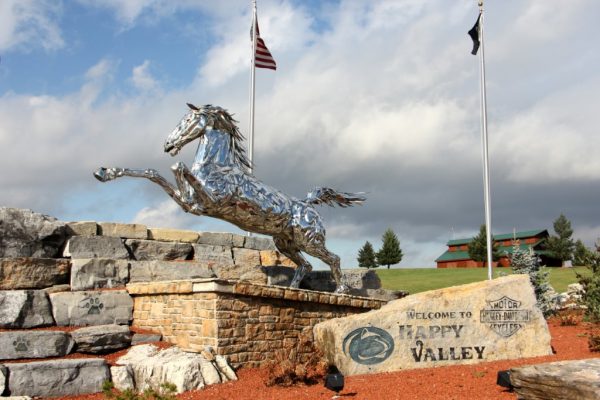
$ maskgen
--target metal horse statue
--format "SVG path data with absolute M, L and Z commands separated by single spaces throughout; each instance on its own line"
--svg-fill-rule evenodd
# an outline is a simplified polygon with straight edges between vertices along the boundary
M 146 178 L 159 185 L 187 212 L 198 215 L 219 218 L 238 226 L 243 230 L 272 236 L 277 249 L 298 265 L 290 286 L 298 289 L 303 277 L 313 268 L 300 252 L 306 252 L 328 264 L 337 286 L 336 293 L 346 293 L 350 289 L 341 281 L 340 258 L 325 247 L 325 230 L 320 216 L 313 206 L 323 204 L 345 207 L 361 203 L 366 199 L 360 194 L 337 192 L 328 188 L 316 188 L 302 201 L 266 185 L 251 174 L 251 165 L 242 146 L 244 138 L 238 129 L 233 118 L 225 109 L 210 105 L 199 107 L 189 104 L 190 110 L 165 141 L 164 150 L 174 156 L 189 142 L 199 138 L 200 142 L 191 170 L 181 161 L 171 166 L 177 183 L 175 187 L 153 169 L 101 168 L 93 174 L 103 183 L 123 176 Z

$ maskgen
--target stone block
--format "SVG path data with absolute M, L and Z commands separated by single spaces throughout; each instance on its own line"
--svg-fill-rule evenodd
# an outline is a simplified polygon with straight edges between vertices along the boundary
M 132 335 L 128 326 L 118 325 L 110 324 L 112 325 L 103 325 L 80 328 L 70 333 L 75 342 L 77 352 L 84 353 L 100 354 L 114 351 L 129 347 L 132 341 Z
M 98 222 L 98 230 L 99 234 L 103 236 L 116 237 L 130 239 L 147 239 L 148 237 L 147 226 L 140 224 L 130 224 L 107 222 Z
M 142 343 L 157 342 L 162 340 L 162 335 L 160 334 L 150 334 L 134 333 L 132 339 L 131 344 L 132 346 L 137 345 Z
M 535 399 L 544 400 L 567 399 L 590 400 L 600 399 L 600 358 L 579 360 L 554 362 L 515 368 L 510 369 L 510 380 L 518 399 Z
M 232 247 L 244 247 L 245 240 L 247 236 L 243 235 L 236 234 L 232 234 Z
M 246 267 L 255 268 L 260 267 L 261 263 L 260 256 L 260 252 L 256 250 L 243 248 L 233 248 L 233 254 L 234 264 L 241 267 Z
M 25 257 L 48 258 L 57 257 L 65 242 L 67 235 L 66 225 L 52 217 L 34 212 L 30 210 L 4 207 L 0 207 L 0 257 Z
M 132 317 L 133 302 L 126 290 L 112 290 L 110 291 L 85 291 L 56 293 L 50 294 L 50 299 L 52 306 L 52 312 L 57 325 L 62 326 L 85 326 L 89 325 L 128 324 Z
M 261 250 L 260 252 L 261 264 L 264 266 L 277 266 L 296 267 L 296 264 L 291 260 L 275 250 Z
M 293 278 L 295 272 L 295 268 L 280 266 L 263 266 L 263 270 L 264 270 L 267 276 L 267 284 L 273 286 L 282 286 L 289 287 Z
M 205 264 L 193 261 L 130 261 L 130 282 L 150 282 L 172 280 L 177 280 L 203 278 L 211 278 L 215 277 L 213 270 Z
M 149 240 L 126 239 L 125 243 L 126 247 L 131 251 L 135 260 L 142 261 L 155 261 L 186 260 L 192 251 L 192 246 L 190 243 L 174 242 L 164 242 Z
M 124 287 L 129 280 L 129 262 L 126 260 L 121 260 L 97 258 L 89 259 L 73 259 L 71 273 L 71 290 L 76 291 L 104 288 L 109 288 Z
M 246 281 L 258 284 L 267 284 L 267 278 L 265 273 L 260 266 L 240 265 L 228 265 L 216 264 L 211 267 L 217 278 L 228 280 L 237 280 Z M 235 249 L 238 250 L 245 250 L 243 249 Z
M 110 379 L 109 369 L 104 359 L 66 359 L 60 360 L 43 361 L 12 364 L 5 364 L 9 371 L 8 389 L 12 396 L 52 397 L 82 395 L 83 394 L 101 392 L 103 382 Z
M 381 289 L 381 282 L 375 271 L 371 270 L 342 270 L 342 282 L 354 289 L 352 295 L 363 296 L 367 296 L 367 290 Z M 301 284 L 302 288 L 310 290 L 329 292 L 333 292 L 336 288 L 336 284 L 331 275 L 329 270 L 311 271 L 303 280 Z
M 123 242 L 123 240 L 117 237 L 101 236 L 73 236 L 68 241 L 64 252 L 64 256 L 74 259 L 104 258 L 113 259 L 129 259 L 129 254 Z
M 135 390 L 135 384 L 133 376 L 133 369 L 129 366 L 110 366 L 111 379 L 113 384 L 116 389 L 121 391 L 130 390 Z
M 64 284 L 60 285 L 55 285 L 51 287 L 43 289 L 43 291 L 49 295 L 49 294 L 54 293 L 69 291 L 71 290 L 71 288 L 69 284 Z
M 0 258 L 0 290 L 29 289 L 40 289 L 50 287 L 54 285 L 63 284 L 68 282 L 69 272 L 69 260 L 63 259 L 21 257 L 19 258 Z
M 13 360 L 17 359 L 36 358 L 61 357 L 70 353 L 73 347 L 74 343 L 69 334 L 64 332 L 54 331 L 20 330 L 22 331 L 10 331 L 0 332 L 0 359 Z
M 94 221 L 78 221 L 74 222 L 67 222 L 67 231 L 70 236 L 96 236 L 98 232 L 98 224 Z
M 552 355 L 549 332 L 545 319 L 537 306 L 533 289 L 527 275 L 511 275 L 491 280 L 420 293 L 390 302 L 378 310 L 322 322 L 316 325 L 313 330 L 316 344 L 325 354 L 327 361 L 337 366 L 344 375 L 353 375 L 452 365 L 460 365 L 507 359 Z
M 219 245 L 193 244 L 194 254 L 194 260 L 211 265 L 215 264 L 224 265 L 233 265 L 234 263 L 232 249 L 229 247 Z
M 50 303 L 48 299 L 48 295 L 42 290 L 11 290 L 9 291 L 0 291 L 0 328 L 25 329 L 48 326 L 55 324 L 52 316 Z
M 229 248 L 233 247 L 233 233 L 209 232 L 201 232 L 199 238 L 197 242 L 198 244 L 202 244 L 216 246 L 224 246 Z M 243 244 L 239 247 L 243 247 Z
M 261 250 L 277 250 L 272 239 L 267 237 L 250 236 L 245 238 L 244 247 L 248 249 Z
M 8 375 L 8 370 L 4 365 L 0 364 L 0 396 L 2 396 L 3 395 L 7 385 Z
M 186 230 L 182 230 L 162 228 L 148 228 L 148 239 L 160 241 L 178 242 L 193 243 L 197 243 L 200 236 L 198 232 Z

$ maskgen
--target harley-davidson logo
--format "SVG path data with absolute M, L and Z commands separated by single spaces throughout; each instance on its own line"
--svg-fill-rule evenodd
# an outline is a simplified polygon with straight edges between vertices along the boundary
M 522 302 L 512 299 L 506 295 L 496 300 L 486 300 L 488 307 L 480 311 L 480 322 L 487 324 L 499 335 L 506 338 L 511 336 L 524 326 L 524 324 L 529 322 L 531 311 L 520 309 L 521 303 Z

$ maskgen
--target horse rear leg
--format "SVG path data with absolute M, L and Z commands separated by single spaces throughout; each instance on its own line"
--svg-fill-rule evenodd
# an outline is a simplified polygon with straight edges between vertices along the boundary
M 140 178 L 146 178 L 162 187 L 165 192 L 187 212 L 193 213 L 198 215 L 202 215 L 202 213 L 195 209 L 193 204 L 188 201 L 178 190 L 154 169 L 139 169 L 117 168 L 107 168 L 101 167 L 93 174 L 99 181 L 104 182 L 110 181 L 125 176 Z
M 312 271 L 312 267 L 310 263 L 306 260 L 299 250 L 292 245 L 289 241 L 282 239 L 274 238 L 274 243 L 279 252 L 280 252 L 293 261 L 297 266 L 293 277 L 290 286 L 292 288 L 299 288 L 299 286 L 306 274 Z
M 342 283 L 342 276 L 340 266 L 340 258 L 335 254 L 331 252 L 326 248 L 324 244 L 320 243 L 311 243 L 306 247 L 305 251 L 312 256 L 320 259 L 330 267 L 332 276 L 336 284 L 336 288 L 335 293 L 347 293 L 351 290 L 347 285 Z

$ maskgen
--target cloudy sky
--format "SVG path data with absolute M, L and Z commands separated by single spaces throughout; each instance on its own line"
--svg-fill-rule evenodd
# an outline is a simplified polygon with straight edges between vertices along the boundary
M 475 0 L 350 0 L 344 1 L 258 0 L 261 33 L 278 63 L 278 71 L 257 70 L 255 153 L 256 177 L 294 196 L 302 197 L 315 186 L 327 186 L 346 191 L 368 191 L 368 202 L 354 209 L 322 209 L 328 231 L 329 247 L 342 257 L 342 266 L 354 267 L 357 250 L 368 239 L 378 249 L 382 232 L 391 227 L 399 237 L 405 255 L 400 267 L 433 266 L 448 239 L 473 236 L 484 221 L 480 130 L 478 58 L 470 54 L 472 42 L 466 33 L 478 16 Z M 185 112 L 185 102 L 218 104 L 235 113 L 243 133 L 248 131 L 251 0 L 1 0 L 0 11 L 0 205 L 32 209 L 65 220 L 119 221 L 199 230 L 240 232 L 233 226 L 211 219 L 185 215 L 160 189 L 147 181 L 123 179 L 101 185 L 91 174 L 99 166 L 154 167 L 171 179 L 169 166 L 180 159 L 190 165 L 195 150 L 191 144 L 174 159 L 162 152 L 163 141 Z M 552 221 L 563 212 L 572 222 L 576 236 L 590 245 L 600 234 L 600 111 L 600 54 L 598 50 L 600 2 L 593 0 L 486 0 L 486 49 L 493 233 L 552 227 Z

